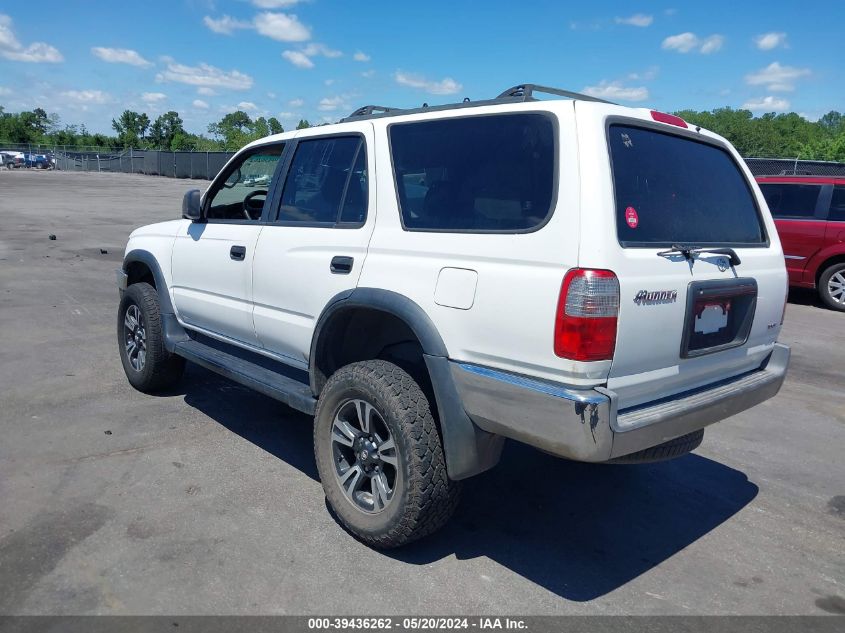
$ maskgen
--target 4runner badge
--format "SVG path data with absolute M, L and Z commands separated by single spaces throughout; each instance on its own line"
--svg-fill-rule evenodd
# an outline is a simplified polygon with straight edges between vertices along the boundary
M 649 305 L 673 303 L 677 301 L 677 290 L 650 291 L 642 290 L 635 295 L 634 302 L 638 305 Z

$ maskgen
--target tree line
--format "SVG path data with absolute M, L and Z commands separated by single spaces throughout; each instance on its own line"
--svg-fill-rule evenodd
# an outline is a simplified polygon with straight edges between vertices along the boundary
M 82 146 L 109 149 L 156 149 L 178 151 L 234 151 L 254 140 L 283 132 L 284 128 L 276 117 L 252 119 L 245 111 L 238 111 L 227 114 L 207 127 L 207 135 L 188 132 L 180 115 L 175 111 L 169 111 L 153 119 L 146 114 L 126 109 L 110 123 L 115 135 L 89 132 L 85 125 L 63 124 L 57 114 L 49 114 L 41 108 L 18 113 L 8 113 L 0 105 L 0 144 L 25 144 L 59 146 Z M 301 119 L 295 129 L 302 129 L 312 126 L 307 119 Z
M 40 108 L 20 113 L 7 113 L 0 105 L 0 143 L 28 143 L 45 145 L 90 146 L 95 147 L 211 151 L 227 150 L 234 151 L 253 140 L 284 131 L 280 122 L 274 117 L 253 119 L 244 111 L 231 112 L 207 127 L 207 134 L 194 134 L 185 130 L 182 119 L 177 111 L 169 111 L 153 119 L 145 113 L 126 110 L 111 122 L 115 136 L 89 132 L 84 125 L 62 124 L 59 117 Z M 813 123 L 796 113 L 781 114 L 769 113 L 756 117 L 748 110 L 725 107 L 707 111 L 683 110 L 674 113 L 691 123 L 708 129 L 726 137 L 744 157 L 778 157 L 816 160 L 845 161 L 845 115 L 833 110 Z M 305 119 L 299 121 L 297 129 L 311 127 Z

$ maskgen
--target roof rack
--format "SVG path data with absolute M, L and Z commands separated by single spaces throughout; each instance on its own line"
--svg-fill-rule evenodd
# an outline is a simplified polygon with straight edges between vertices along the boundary
M 527 83 L 518 85 L 508 89 L 493 99 L 472 102 L 466 97 L 462 102 L 433 106 L 429 106 L 426 102 L 422 107 L 406 109 L 374 105 L 367 105 L 357 109 L 347 117 L 343 118 L 340 122 L 406 114 L 443 110 L 518 102 L 537 101 L 533 93 L 542 93 L 565 97 L 569 99 L 605 103 L 613 103 L 590 95 L 540 85 Z
M 525 101 L 533 101 L 538 100 L 533 97 L 533 93 L 536 92 L 555 95 L 577 100 L 605 103 L 613 103 L 600 98 L 585 94 L 556 88 L 533 84 L 521 84 L 508 89 L 500 94 L 496 99 L 516 98 Z

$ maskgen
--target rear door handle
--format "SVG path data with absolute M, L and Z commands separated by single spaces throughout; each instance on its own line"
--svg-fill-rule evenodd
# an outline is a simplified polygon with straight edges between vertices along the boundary
M 238 261 L 243 261 L 245 258 L 246 250 L 246 246 L 233 245 L 230 249 L 230 259 Z
M 331 260 L 330 269 L 333 274 L 349 274 L 352 270 L 354 260 L 352 257 L 344 256 L 336 256 Z

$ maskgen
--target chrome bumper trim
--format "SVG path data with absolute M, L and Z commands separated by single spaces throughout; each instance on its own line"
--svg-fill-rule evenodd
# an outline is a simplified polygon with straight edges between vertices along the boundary
M 618 412 L 616 393 L 600 387 L 581 390 L 558 384 L 466 363 L 451 362 L 452 373 L 464 407 L 473 421 L 483 430 L 524 442 L 560 456 L 576 460 L 596 462 L 605 461 L 654 446 L 697 430 L 754 406 L 775 395 L 782 385 L 788 366 L 790 350 L 786 345 L 776 344 L 771 353 L 758 369 L 750 373 L 627 411 Z

